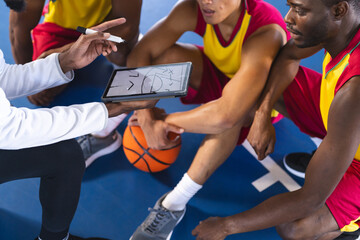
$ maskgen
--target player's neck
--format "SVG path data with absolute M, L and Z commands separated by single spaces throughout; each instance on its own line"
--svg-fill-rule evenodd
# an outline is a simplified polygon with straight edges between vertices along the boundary
M 357 33 L 359 31 L 360 27 L 360 23 L 354 23 L 352 24 L 348 24 L 349 28 L 341 28 L 341 29 L 338 34 L 335 35 L 337 36 L 329 41 L 329 44 L 325 44 L 324 48 L 327 50 L 333 59 L 335 57 L 346 48 Z
M 243 10 L 243 6 L 241 5 L 239 9 L 234 11 L 231 15 L 228 16 L 225 20 L 218 24 L 219 29 L 223 38 L 227 41 L 229 40 L 238 22 L 241 15 L 241 13 Z

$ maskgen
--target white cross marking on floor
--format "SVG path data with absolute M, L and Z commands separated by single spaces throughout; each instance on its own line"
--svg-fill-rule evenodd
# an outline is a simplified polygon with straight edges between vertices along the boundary
M 286 173 L 271 157 L 267 156 L 264 160 L 260 161 L 259 162 L 270 172 L 251 183 L 259 192 L 261 192 L 268 188 L 272 185 L 279 181 L 279 182 L 283 184 L 285 188 L 289 191 L 293 191 L 297 190 L 301 188 L 301 186 Z M 257 159 L 257 156 L 255 152 L 247 140 L 243 144 L 243 145 L 247 151 Z

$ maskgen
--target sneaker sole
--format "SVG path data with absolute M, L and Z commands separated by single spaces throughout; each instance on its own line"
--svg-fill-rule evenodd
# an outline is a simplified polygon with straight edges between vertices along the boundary
M 285 167 L 287 170 L 288 171 L 294 175 L 301 178 L 305 178 L 305 173 L 297 171 L 291 168 L 287 165 L 285 160 L 287 155 L 285 155 L 283 159 L 283 163 Z
M 186 212 L 186 207 L 184 213 L 181 217 L 180 217 L 174 228 L 178 225 L 178 224 L 183 218 Z M 166 239 L 166 240 L 170 240 L 172 235 L 173 231 L 171 231 Z M 129 240 L 132 240 L 133 238 L 133 236 L 131 236 Z
M 111 153 L 117 150 L 122 144 L 122 137 L 117 131 L 117 140 L 113 143 L 107 147 L 103 149 L 102 149 L 95 153 L 91 156 L 85 161 L 86 167 L 86 168 L 90 166 L 96 159 L 100 157 Z

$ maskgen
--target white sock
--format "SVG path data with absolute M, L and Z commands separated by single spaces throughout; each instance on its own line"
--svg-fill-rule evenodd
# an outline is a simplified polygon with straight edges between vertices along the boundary
M 174 211 L 179 211 L 183 210 L 188 202 L 202 187 L 202 185 L 200 185 L 195 182 L 189 177 L 187 173 L 185 173 L 183 177 L 177 185 L 165 198 L 162 203 L 162 206 L 169 210 Z
M 125 114 L 121 114 L 115 117 L 109 118 L 108 121 L 107 125 L 103 130 L 96 132 L 92 133 L 93 136 L 101 138 L 107 137 L 113 130 L 117 128 L 120 123 L 126 118 L 127 114 L 123 113 Z
M 311 137 L 311 139 L 316 146 L 318 148 L 322 141 L 322 139 L 315 137 Z

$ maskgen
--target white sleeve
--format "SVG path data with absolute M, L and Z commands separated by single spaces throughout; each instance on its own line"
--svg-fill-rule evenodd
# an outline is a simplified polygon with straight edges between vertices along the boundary
M 2 88 L 6 94 L 8 99 L 11 99 L 33 94 L 41 91 L 45 89 L 53 87 L 70 82 L 73 78 L 73 71 L 64 74 L 61 69 L 58 58 L 59 54 L 57 53 L 49 55 L 47 58 L 33 61 L 24 65 L 6 64 L 1 49 L 0 51 L 0 88 Z
M 92 132 L 101 130 L 106 126 L 108 118 L 108 113 L 104 103 L 90 103 L 65 107 L 43 108 L 38 109 L 18 108 L 12 107 L 6 97 L 4 91 L 0 88 L 0 149 L 16 149 L 47 145 L 53 143 L 87 134 Z

